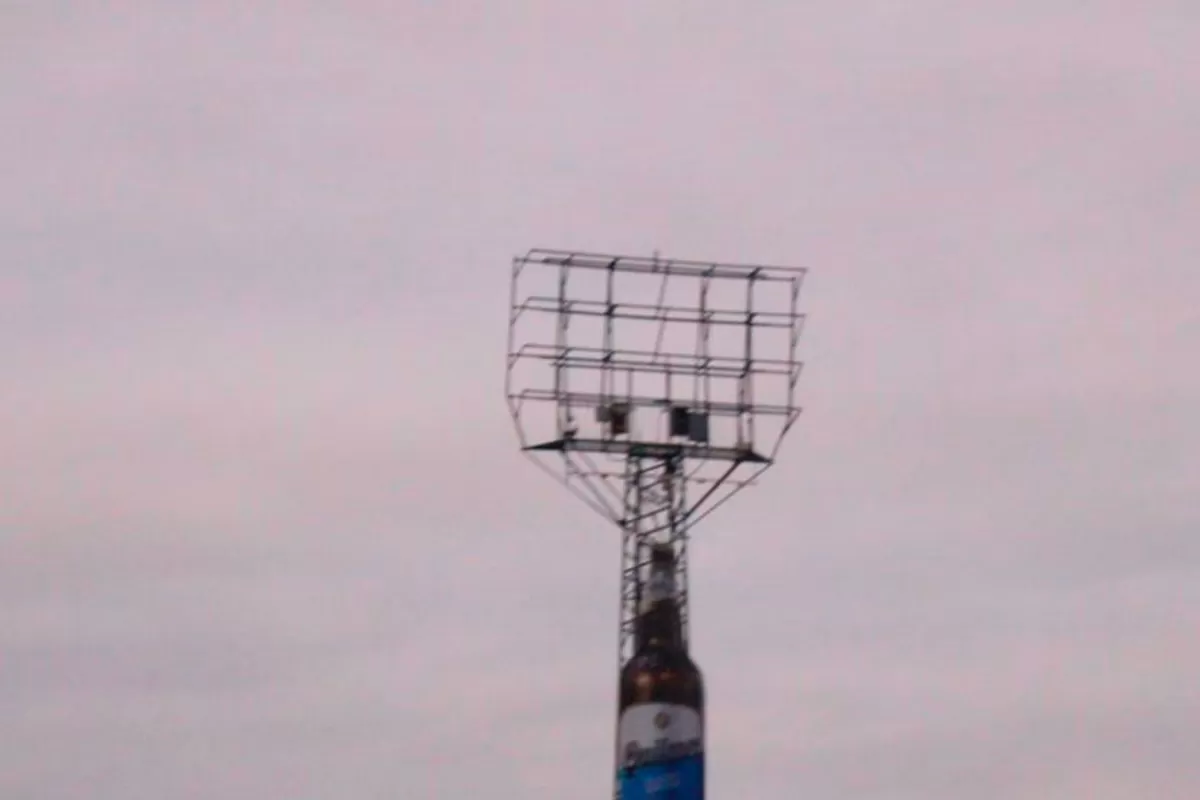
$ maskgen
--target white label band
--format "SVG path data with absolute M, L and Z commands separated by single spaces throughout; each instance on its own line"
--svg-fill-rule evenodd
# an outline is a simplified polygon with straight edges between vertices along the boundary
M 701 715 L 694 709 L 680 705 L 660 703 L 647 703 L 629 707 L 622 713 L 618 727 L 618 757 L 623 767 L 630 767 L 676 759 L 700 753 L 703 749 L 703 727 Z

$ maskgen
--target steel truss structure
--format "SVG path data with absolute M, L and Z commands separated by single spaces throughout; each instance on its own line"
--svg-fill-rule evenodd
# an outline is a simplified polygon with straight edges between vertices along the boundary
M 689 530 L 772 465 L 783 438 L 800 413 L 795 396 L 802 365 L 796 356 L 804 318 L 797 308 L 804 269 L 635 257 L 536 249 L 513 259 L 507 356 L 506 395 L 523 451 L 588 505 L 618 526 L 622 534 L 622 551 L 618 667 L 632 655 L 632 635 L 651 543 L 667 542 L 675 549 L 685 640 L 689 638 L 687 546 Z

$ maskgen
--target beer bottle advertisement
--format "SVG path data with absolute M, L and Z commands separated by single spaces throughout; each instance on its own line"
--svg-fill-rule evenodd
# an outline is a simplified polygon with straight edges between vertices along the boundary
M 634 654 L 621 671 L 617 746 L 619 800 L 704 800 L 703 689 L 701 673 L 691 660 L 684 643 L 675 589 L 673 552 L 665 545 L 652 549 L 650 571 L 643 589 L 643 600 L 636 628 L 636 642 Z

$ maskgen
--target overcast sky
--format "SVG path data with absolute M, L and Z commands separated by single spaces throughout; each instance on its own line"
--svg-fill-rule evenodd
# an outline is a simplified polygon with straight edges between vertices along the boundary
M 693 547 L 694 654 L 708 678 L 709 796 L 881 800 L 1193 800 L 1200 795 L 1200 375 L 1200 154 L 1200 6 L 1192 0 L 1095 1 L 607 2 L 82 3 L 6 2 L 0 20 L 0 792 L 9 800 L 189 800 L 606 797 L 611 787 L 618 549 L 616 532 L 518 456 L 502 393 L 510 257 L 535 246 L 807 266 L 804 414 L 771 474 L 697 528 Z

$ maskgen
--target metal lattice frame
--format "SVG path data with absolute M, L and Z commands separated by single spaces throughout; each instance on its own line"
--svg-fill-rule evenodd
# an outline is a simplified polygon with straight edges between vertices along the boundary
M 618 657 L 621 664 L 631 655 L 633 626 L 651 542 L 668 542 L 675 548 L 685 640 L 688 634 L 687 532 L 772 465 L 783 438 L 799 415 L 794 393 L 802 368 L 796 354 L 804 317 L 797 310 L 804 269 L 642 258 L 534 249 L 513 261 L 506 385 L 507 398 L 524 453 L 622 531 L 622 580 Z

